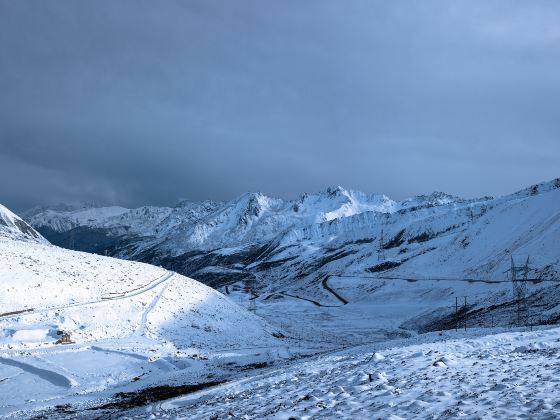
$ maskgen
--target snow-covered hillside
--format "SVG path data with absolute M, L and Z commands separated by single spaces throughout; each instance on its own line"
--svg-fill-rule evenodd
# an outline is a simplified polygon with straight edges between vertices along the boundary
M 2 237 L 28 241 L 46 244 L 48 242 L 34 229 L 30 225 L 1 204 L 0 205 L 0 236 Z
M 503 333 L 487 336 L 456 339 L 456 334 L 416 338 L 404 342 L 398 347 L 375 345 L 353 349 L 290 366 L 281 371 L 271 370 L 248 380 L 236 381 L 205 391 L 149 406 L 147 411 L 173 418 L 340 418 L 344 419 L 367 418 L 403 419 L 412 418 L 557 418 L 560 414 L 560 396 L 558 389 L 560 346 L 560 328 L 548 330 Z M 141 411 L 135 410 L 126 414 L 139 415 Z M 420 345 L 414 342 L 433 340 Z
M 558 247 L 550 246 L 557 236 L 560 207 L 560 178 L 498 199 L 465 200 L 442 193 L 415 197 L 398 203 L 382 195 L 369 195 L 336 187 L 317 194 L 305 194 L 295 201 L 274 199 L 259 193 L 246 194 L 230 202 L 181 203 L 173 208 L 145 207 L 129 210 L 120 207 L 90 208 L 68 211 L 48 210 L 33 214 L 28 221 L 56 244 L 128 258 L 163 264 L 204 280 L 208 277 L 202 269 L 221 267 L 226 278 L 228 270 L 245 268 L 250 264 L 256 268 L 273 265 L 278 267 L 280 260 L 303 255 L 307 264 L 322 260 L 335 250 L 358 255 L 345 257 L 346 265 L 353 271 L 390 272 L 423 277 L 445 274 L 461 277 L 497 277 L 509 262 L 509 254 L 522 258 L 530 254 L 534 256 L 535 275 L 551 276 L 556 273 L 559 257 Z M 275 281 L 273 273 L 266 273 L 268 284 Z M 299 269 L 294 275 L 303 275 Z
M 256 305 L 259 313 L 275 324 L 279 314 L 305 332 L 310 326 L 299 322 L 303 313 L 321 333 L 332 333 L 332 316 L 340 327 L 351 325 L 353 333 L 362 340 L 370 340 L 374 324 L 378 331 L 402 328 L 421 330 L 453 326 L 455 298 L 459 298 L 476 325 L 509 324 L 514 317 L 512 289 L 507 272 L 513 259 L 518 266 L 529 260 L 528 278 L 536 280 L 527 290 L 535 302 L 546 296 L 546 307 L 531 305 L 522 323 L 529 323 L 529 317 L 552 323 L 560 316 L 560 294 L 554 281 L 560 279 L 560 178 L 502 197 L 467 200 L 441 193 L 415 197 L 398 203 L 382 195 L 368 195 L 335 187 L 316 194 L 305 194 L 293 201 L 273 199 L 260 194 L 246 194 L 230 202 L 181 203 L 175 208 L 143 208 L 126 211 L 88 208 L 78 210 L 35 212 L 30 221 L 40 232 L 63 246 L 78 244 L 84 249 L 152 263 L 188 275 L 227 293 L 243 305 Z M 347 340 L 349 336 L 338 332 L 338 339 Z M 242 293 L 249 286 L 251 294 Z M 341 305 L 343 309 L 327 309 Z
M 30 243 L 0 237 L 0 254 L 2 258 L 0 269 L 1 286 L 0 305 L 2 313 L 26 313 L 18 317 L 16 323 L 50 322 L 53 329 L 63 324 L 72 328 L 74 340 L 78 342 L 110 337 L 118 337 L 133 333 L 142 327 L 144 321 L 148 335 L 182 344 L 211 347 L 218 343 L 222 346 L 259 343 L 271 336 L 265 323 L 230 301 L 220 293 L 191 279 L 155 266 L 68 250 L 40 243 Z M 4 316 L 0 321 L 0 325 L 9 328 L 14 319 Z M 225 329 L 239 333 L 231 335 L 221 334 Z M 122 320 L 118 310 L 126 312 L 126 319 Z M 5 336 L 4 341 L 9 344 L 12 336 Z
M 87 394 L 93 392 L 110 395 L 117 390 L 132 389 L 179 377 L 196 382 L 202 380 L 211 372 L 223 372 L 228 363 L 240 363 L 257 349 L 279 346 L 278 330 L 215 290 L 184 276 L 151 265 L 63 249 L 49 244 L 31 229 L 20 229 L 25 224 L 2 206 L 3 229 L 0 234 L 0 416 L 17 411 L 33 398 L 36 408 L 50 405 L 73 394 Z M 63 337 L 68 332 L 70 344 L 57 344 Z
M 306 194 L 293 201 L 273 199 L 260 194 L 246 194 L 228 203 L 182 203 L 174 208 L 147 207 L 131 210 L 107 208 L 39 212 L 30 217 L 30 223 L 55 243 L 84 249 L 152 263 L 183 273 L 218 288 L 240 281 L 254 282 L 259 295 L 284 291 L 321 301 L 326 297 L 321 282 L 325 275 L 345 275 L 381 278 L 479 280 L 506 281 L 511 259 L 520 264 L 530 257 L 530 278 L 549 280 L 558 279 L 560 272 L 560 178 L 496 199 L 487 197 L 476 200 L 466 200 L 441 193 L 415 197 L 398 203 L 382 195 L 369 195 L 336 187 L 317 194 Z

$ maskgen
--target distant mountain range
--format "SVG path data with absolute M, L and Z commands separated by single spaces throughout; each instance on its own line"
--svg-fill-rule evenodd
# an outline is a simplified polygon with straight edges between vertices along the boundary
M 24 213 L 31 226 L 53 243 L 65 247 L 152 263 L 176 271 L 217 287 L 241 280 L 254 280 L 260 289 L 272 290 L 285 287 L 285 283 L 298 279 L 298 288 L 313 284 L 325 274 L 348 274 L 426 278 L 504 279 L 512 255 L 518 261 L 531 257 L 531 276 L 545 278 L 558 276 L 560 269 L 560 178 L 499 198 L 486 197 L 467 201 L 441 192 L 396 202 L 384 195 L 369 195 L 339 187 L 329 188 L 317 194 L 305 194 L 291 201 L 268 197 L 260 193 L 247 193 L 229 202 L 181 202 L 174 207 L 147 206 L 134 209 L 120 207 L 37 209 Z

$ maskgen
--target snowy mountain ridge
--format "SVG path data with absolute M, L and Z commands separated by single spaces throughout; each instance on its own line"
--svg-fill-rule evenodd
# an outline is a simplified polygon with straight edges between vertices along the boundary
M 26 222 L 2 205 L 0 203 L 0 237 L 29 241 L 46 244 L 49 243 L 41 235 Z
M 315 194 L 304 194 L 295 200 L 288 201 L 269 197 L 261 193 L 247 193 L 229 202 L 180 203 L 177 207 L 142 207 L 130 210 L 119 207 L 91 208 L 69 211 L 46 210 L 29 218 L 32 226 L 54 243 L 62 246 L 153 263 L 198 279 L 215 287 L 245 279 L 253 279 L 266 289 L 283 288 L 287 281 L 294 287 L 305 288 L 327 274 L 344 274 L 406 276 L 414 278 L 440 277 L 505 279 L 511 255 L 518 259 L 532 258 L 532 277 L 552 278 L 560 273 L 560 251 L 556 245 L 560 228 L 560 178 L 501 197 L 466 200 L 443 193 L 420 196 L 398 202 L 379 194 L 369 195 L 335 186 Z
M 128 209 L 121 207 L 86 207 L 78 209 L 44 209 L 25 212 L 31 224 L 37 228 L 63 232 L 79 227 L 113 229 L 121 233 L 136 234 L 144 237 L 153 236 L 155 240 L 165 241 L 167 235 L 178 237 L 176 247 L 181 249 L 189 247 L 189 243 L 196 247 L 204 246 L 209 249 L 225 245 L 232 241 L 239 242 L 261 240 L 286 230 L 314 225 L 368 212 L 390 214 L 403 210 L 465 203 L 468 201 L 443 193 L 436 193 L 426 196 L 419 196 L 405 200 L 399 203 L 383 195 L 377 194 L 369 195 L 337 186 L 328 188 L 316 194 L 304 194 L 295 200 L 285 200 L 269 197 L 261 193 L 246 193 L 235 199 L 228 202 L 205 201 L 200 203 L 182 201 L 174 207 L 162 207 L 146 206 L 134 209 Z M 226 240 L 222 235 L 225 231 Z

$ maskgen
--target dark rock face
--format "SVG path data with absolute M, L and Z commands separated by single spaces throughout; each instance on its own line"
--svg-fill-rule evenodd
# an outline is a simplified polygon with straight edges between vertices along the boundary
M 44 238 L 29 224 L 13 213 L 8 209 L 1 205 L 0 206 L 0 236 L 5 235 L 11 238 L 43 242 Z
M 391 261 L 387 261 L 369 268 L 366 270 L 371 273 L 377 273 L 389 270 L 393 268 L 395 268 L 401 265 L 401 262 Z
M 30 226 L 25 222 L 21 220 L 17 219 L 14 222 L 17 228 L 24 234 L 30 236 L 34 238 L 39 238 L 40 236 L 37 231 Z

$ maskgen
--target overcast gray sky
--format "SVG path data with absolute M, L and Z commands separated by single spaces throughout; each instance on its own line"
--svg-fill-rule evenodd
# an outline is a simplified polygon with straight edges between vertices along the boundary
M 438 189 L 467 197 L 505 194 L 560 174 L 560 1 L 546 1 L 342 1 L 195 0 L 181 1 L 0 1 L 0 202 L 17 210 L 40 204 L 86 201 L 134 206 L 145 204 L 171 205 L 179 199 L 228 199 L 251 189 L 286 198 L 338 184 L 367 192 L 382 192 L 397 199 Z

